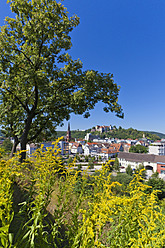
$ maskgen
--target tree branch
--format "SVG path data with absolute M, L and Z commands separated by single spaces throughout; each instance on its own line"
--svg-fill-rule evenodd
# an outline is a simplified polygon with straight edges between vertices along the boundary
M 31 64 L 34 66 L 34 64 L 28 56 L 21 50 L 14 48 L 16 49 L 12 49 L 20 53 L 22 53 L 25 57 L 30 63 Z
M 15 99 L 19 101 L 19 102 L 26 111 L 28 113 L 29 113 L 29 109 L 28 106 L 24 105 L 23 103 L 13 92 L 6 88 L 6 92 L 7 91 L 12 95 L 16 98 Z
M 40 133 L 41 133 L 44 128 L 45 125 L 43 125 L 36 133 L 36 134 L 29 139 L 28 140 L 27 142 L 30 142 L 37 138 Z

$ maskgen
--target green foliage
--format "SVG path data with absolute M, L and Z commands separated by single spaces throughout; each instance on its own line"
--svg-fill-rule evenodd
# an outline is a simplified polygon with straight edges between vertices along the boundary
M 135 169 L 134 173 L 139 174 L 140 170 L 141 172 L 141 178 L 146 179 L 146 171 L 143 164 L 139 164 L 139 166 Z
M 120 166 L 118 158 L 116 157 L 114 162 L 113 169 L 116 171 L 120 171 Z
M 117 173 L 117 175 L 115 176 L 111 175 L 111 181 L 113 182 L 117 182 L 121 184 L 122 186 L 123 187 L 119 186 L 117 186 L 112 190 L 117 194 L 122 195 L 127 193 L 129 183 L 132 181 L 133 178 L 134 177 L 125 173 Z
M 73 162 L 73 158 L 71 157 L 69 157 L 67 161 L 68 165 L 69 164 Z
M 82 71 L 82 63 L 79 59 L 73 60 L 67 51 L 72 47 L 70 33 L 79 23 L 79 18 L 75 15 L 70 17 L 65 7 L 54 0 L 35 0 L 31 1 L 27 0 L 7 0 L 10 4 L 11 10 L 14 14 L 14 18 L 5 17 L 5 25 L 1 27 L 0 40 L 0 95 L 1 99 L 0 110 L 0 120 L 7 137 L 14 137 L 16 144 L 20 142 L 21 146 L 21 150 L 26 150 L 26 146 L 27 142 L 37 141 L 50 138 L 54 134 L 56 126 L 62 125 L 64 119 L 68 120 L 71 113 L 80 114 L 84 114 L 85 119 L 89 117 L 89 111 L 93 109 L 97 102 L 102 101 L 104 104 L 104 111 L 107 112 L 111 111 L 116 113 L 117 116 L 123 117 L 121 106 L 118 103 L 119 88 L 113 79 L 113 75 L 109 73 L 100 73 L 94 70 Z M 24 159 L 25 157 L 25 151 L 22 155 Z
M 133 171 L 131 167 L 131 165 L 128 165 L 126 169 L 126 173 L 131 176 L 133 175 Z
M 149 188 L 148 187 L 147 192 L 153 192 L 154 190 L 158 190 L 157 194 L 159 198 L 160 199 L 165 198 L 165 181 L 163 179 L 159 178 L 159 177 L 155 172 L 149 179 L 146 183 L 148 186 L 151 186 L 151 188 Z
M 88 167 L 89 169 L 93 169 L 94 168 L 94 164 L 93 160 L 90 160 L 88 163 Z
M 102 158 L 99 154 L 98 160 L 101 161 L 102 161 Z
M 76 160 L 80 162 L 80 157 L 77 153 L 75 157 L 76 159 Z
M 88 162 L 89 158 L 86 154 L 85 158 L 85 162 Z
M 2 158 L 5 154 L 6 153 L 4 149 L 5 148 L 0 147 L 0 158 Z
M 165 134 L 157 132 L 149 131 L 151 132 L 147 132 L 153 134 L 159 137 L 159 139 L 165 139 Z
M 148 153 L 148 148 L 144 146 L 137 144 L 139 145 L 132 146 L 130 147 L 129 152 L 136 153 Z
M 7 152 L 11 152 L 11 150 L 13 145 L 11 141 L 9 140 L 11 139 L 6 139 L 3 141 L 2 148 Z

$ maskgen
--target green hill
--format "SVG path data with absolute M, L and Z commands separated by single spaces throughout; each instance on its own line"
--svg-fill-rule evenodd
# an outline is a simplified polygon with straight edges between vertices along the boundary
M 98 135 L 102 138 L 108 137 L 113 138 L 126 139 L 130 138 L 131 139 L 139 139 L 143 138 L 143 134 L 145 134 L 145 137 L 154 141 L 163 138 L 165 138 L 165 134 L 160 133 L 156 132 L 144 131 L 139 131 L 135 129 L 131 128 L 125 129 L 121 127 L 120 127 L 108 132 L 100 134 L 100 132 L 92 132 L 93 135 Z M 82 131 L 72 130 L 71 133 L 72 138 L 83 139 L 85 139 L 84 138 L 86 134 L 87 133 L 91 132 L 91 129 L 87 129 L 89 130 Z M 66 136 L 67 131 L 57 131 L 57 137 Z
M 152 131 L 148 131 L 149 133 L 154 134 L 158 136 L 162 139 L 165 139 L 165 134 L 157 132 Z
M 101 134 L 100 137 L 103 138 L 108 137 L 112 138 L 127 139 L 141 139 L 143 138 L 143 134 L 145 134 L 145 137 L 148 139 L 150 139 L 154 141 L 160 139 L 160 137 L 158 135 L 154 134 L 150 133 L 152 132 L 143 131 L 139 131 L 136 129 L 131 128 L 125 129 L 121 127 L 117 128 L 113 130 L 106 133 Z M 99 132 L 93 132 L 93 134 L 99 134 Z

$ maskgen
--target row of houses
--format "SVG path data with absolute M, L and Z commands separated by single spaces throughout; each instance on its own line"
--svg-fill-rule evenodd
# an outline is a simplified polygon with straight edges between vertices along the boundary
M 65 141 L 61 140 L 63 141 L 59 141 L 58 145 L 59 149 L 60 147 L 61 155 L 70 154 L 75 154 L 77 153 L 82 154 L 83 152 L 82 144 L 77 142 L 69 142 Z M 27 144 L 26 151 L 27 149 L 27 153 L 29 156 L 35 152 L 35 150 L 39 148 L 40 146 L 40 144 L 36 144 L 32 143 L 33 144 Z M 42 148 L 43 150 L 47 150 L 46 149 L 51 147 L 54 148 L 54 146 L 52 141 L 48 142 L 42 142 L 43 147 Z M 19 144 L 17 148 L 20 149 Z
M 125 152 L 129 152 L 129 150 L 131 147 L 132 146 L 141 145 L 147 147 L 148 147 L 148 152 L 149 154 L 162 155 L 160 156 L 165 155 L 165 140 L 161 140 L 154 142 L 150 140 L 145 138 L 145 136 L 144 134 L 143 138 L 134 140 L 129 139 L 123 140 L 125 139 L 110 138 L 100 139 L 100 137 L 99 136 L 95 136 L 90 133 L 87 133 L 85 137 L 85 139 L 87 142 L 90 141 L 97 143 L 107 143 L 112 144 L 119 143 L 123 145 L 123 149 Z
M 80 154 L 84 153 L 84 155 L 89 155 L 98 157 L 99 156 L 104 157 L 102 158 L 108 159 L 111 157 L 115 156 L 120 151 L 129 152 L 130 147 L 133 145 L 142 144 L 140 145 L 145 145 L 147 144 L 141 142 L 141 141 L 128 140 L 124 141 L 125 140 L 110 139 L 112 140 L 106 140 L 103 142 L 98 141 L 94 142 L 87 142 L 84 140 L 77 140 L 74 142 L 64 141 L 64 140 L 59 142 L 59 148 L 61 148 L 61 154 L 74 154 L 78 153 Z M 161 155 L 165 155 L 165 143 L 154 143 L 149 145 L 149 154 Z M 38 148 L 38 144 L 29 144 L 31 145 L 27 145 L 27 150 L 29 154 L 31 154 Z M 43 143 L 45 149 L 52 146 L 52 142 L 42 142 L 42 145 Z M 18 148 L 19 150 L 19 145 Z
M 83 140 L 78 140 L 75 142 L 69 142 L 62 140 L 63 141 L 59 141 L 58 146 L 59 147 L 61 151 L 61 155 L 70 154 L 82 154 L 85 156 L 87 155 L 94 156 L 96 159 L 100 157 L 102 159 L 107 160 L 114 157 L 119 154 L 120 151 L 123 151 L 123 147 L 122 144 L 115 144 L 103 143 L 91 142 L 93 143 L 87 142 L 87 143 Z M 33 154 L 36 149 L 40 147 L 40 145 L 38 144 L 28 144 L 26 149 L 28 154 L 30 155 Z M 42 142 L 43 148 L 44 149 L 55 146 L 51 143 L 53 142 Z M 18 149 L 20 148 L 18 144 Z
M 96 142 L 90 143 L 89 142 L 85 144 L 83 148 L 84 149 L 84 153 L 85 157 L 87 155 L 95 156 L 95 158 L 97 158 L 101 157 L 101 159 L 107 160 L 114 157 L 119 154 L 120 151 L 123 151 L 123 147 L 122 144 L 116 144 L 102 143 L 98 143 Z
M 119 171 L 124 172 L 125 172 L 129 164 L 134 171 L 139 165 L 143 165 L 146 170 L 147 176 L 148 177 L 150 177 L 154 172 L 158 172 L 160 177 L 161 178 L 165 179 L 165 156 L 156 155 L 152 154 L 145 154 L 135 153 L 119 152 L 118 157 L 120 165 L 121 170 Z

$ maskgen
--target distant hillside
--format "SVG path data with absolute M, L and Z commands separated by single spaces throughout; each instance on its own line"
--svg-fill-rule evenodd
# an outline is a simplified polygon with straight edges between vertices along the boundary
M 138 139 L 142 139 L 143 137 L 143 135 L 144 133 L 146 138 L 154 141 L 160 139 L 160 137 L 155 134 L 153 134 L 149 132 L 143 131 L 139 131 L 135 129 L 131 128 L 125 129 L 120 126 L 119 128 L 115 128 L 115 129 L 106 133 L 102 133 L 100 136 L 102 138 L 108 137 L 112 138 L 127 139 L 134 139 L 132 140 Z M 99 135 L 99 132 L 93 132 L 93 134 L 97 134 Z
M 131 128 L 125 129 L 121 127 L 120 127 L 106 133 L 105 132 L 101 134 L 99 133 L 101 132 L 92 132 L 93 135 L 98 135 L 102 138 L 108 137 L 113 138 L 126 139 L 130 138 L 131 139 L 139 139 L 143 138 L 143 134 L 145 134 L 145 137 L 154 141 L 160 139 L 161 137 L 165 137 L 165 135 L 160 137 L 157 132 L 141 131 L 139 131 L 135 129 Z M 83 139 L 85 139 L 84 138 L 86 134 L 87 133 L 91 132 L 91 129 L 87 129 L 89 130 L 82 131 L 72 130 L 71 133 L 72 138 Z M 57 131 L 57 137 L 66 136 L 67 131 Z
M 157 132 L 152 131 L 148 131 L 148 133 L 154 134 L 160 137 L 160 139 L 165 139 L 165 134 Z

